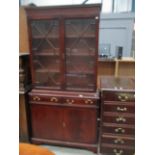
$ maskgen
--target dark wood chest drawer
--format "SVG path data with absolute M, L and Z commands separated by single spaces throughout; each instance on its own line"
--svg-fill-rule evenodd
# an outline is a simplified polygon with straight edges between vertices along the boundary
M 113 101 L 128 102 L 134 102 L 135 100 L 135 96 L 133 92 L 124 92 L 110 91 L 104 91 L 106 92 L 102 93 L 102 97 L 104 101 Z
M 40 95 L 29 95 L 30 101 L 31 102 L 45 102 L 58 103 L 62 103 L 62 98 L 54 96 L 51 95 L 51 96 L 42 95 L 44 96 Z
M 103 123 L 102 130 L 103 133 L 111 134 L 124 135 L 134 135 L 135 133 L 134 126 L 132 125 L 125 125 L 121 124 L 123 125 L 117 124 L 107 123 Z
M 63 98 L 63 103 L 66 104 L 73 105 L 71 104 L 75 105 L 73 104 L 78 105 L 97 105 L 98 101 L 97 99 L 83 98 L 74 98 L 68 97 L 70 98 L 67 97 L 65 98 Z
M 119 102 L 105 102 L 102 106 L 103 110 L 106 112 L 113 112 L 128 113 L 133 113 L 134 115 L 135 111 L 135 106 L 134 102 L 128 103 L 123 103 L 123 104 Z
M 134 148 L 135 144 L 135 140 L 134 137 L 124 136 L 119 135 L 119 136 L 114 135 L 110 135 L 102 134 L 101 137 L 101 144 L 104 143 L 111 144 L 115 144 L 125 146 L 123 145 L 133 146 Z
M 102 144 L 101 149 L 100 147 L 100 152 L 104 152 L 103 155 L 134 155 L 134 151 L 135 153 L 134 148 L 135 147 L 127 146 L 114 145 L 108 144 Z
M 126 124 L 131 124 L 132 125 L 133 124 L 134 126 L 135 122 L 135 118 L 133 114 L 129 114 L 123 113 L 119 114 L 121 113 L 110 113 L 112 112 L 108 113 L 110 112 L 105 112 L 102 116 L 102 122 L 107 123 L 111 123 Z

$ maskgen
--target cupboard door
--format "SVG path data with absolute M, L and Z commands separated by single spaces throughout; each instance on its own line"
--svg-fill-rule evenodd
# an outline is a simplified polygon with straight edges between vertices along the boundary
M 65 48 L 66 68 L 66 90 L 81 91 L 94 91 L 96 88 L 96 37 L 96 23 L 95 19 L 66 19 L 65 22 Z
M 59 24 L 59 20 L 54 19 L 56 20 L 33 20 L 30 22 L 31 32 L 31 36 L 32 40 L 31 45 L 32 61 L 33 75 L 33 82 L 35 86 L 40 88 L 45 87 L 53 89 L 60 89 L 61 87 L 61 58 L 60 49 Z
M 36 104 L 31 104 L 31 115 L 32 137 L 35 138 L 47 139 L 56 140 L 63 140 L 63 126 L 62 122 L 63 118 L 63 112 L 62 108 L 56 106 L 52 106 Z
M 64 108 L 64 122 L 65 126 L 64 135 L 66 141 L 73 142 L 86 143 L 93 144 L 97 142 L 97 134 L 96 136 L 97 130 L 96 131 L 97 127 L 97 110 L 92 108 L 83 108 L 71 107 L 67 107 L 69 108 Z

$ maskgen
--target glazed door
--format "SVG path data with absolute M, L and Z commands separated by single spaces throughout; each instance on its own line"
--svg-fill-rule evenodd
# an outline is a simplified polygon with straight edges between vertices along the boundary
M 31 118 L 32 134 L 32 138 L 48 139 L 51 140 L 64 140 L 63 131 L 63 109 L 57 106 L 46 105 L 32 104 L 31 105 Z
M 94 19 L 66 19 L 65 22 L 65 49 L 66 67 L 66 71 L 65 75 L 66 79 L 66 87 L 65 85 L 66 90 L 75 91 L 92 91 L 96 90 L 96 62 L 97 64 L 96 57 L 97 50 L 96 47 L 96 20 Z
M 85 108 L 69 107 L 65 107 L 64 110 L 64 122 L 65 126 L 64 131 L 64 137 L 66 141 L 78 143 L 84 143 L 95 144 L 97 141 L 97 118 L 97 110 L 94 108 Z
M 59 20 L 55 19 L 52 20 L 50 19 L 46 20 L 31 20 L 30 23 L 30 28 L 32 41 L 31 42 L 32 69 L 32 73 L 33 83 L 36 87 L 41 88 L 55 89 L 57 90 L 61 89 L 61 63 L 60 37 L 59 32 L 60 34 L 59 26 L 60 28 Z

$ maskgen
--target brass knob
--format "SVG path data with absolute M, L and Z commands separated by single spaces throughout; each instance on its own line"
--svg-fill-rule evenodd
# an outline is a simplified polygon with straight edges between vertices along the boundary
M 57 102 L 59 100 L 55 97 L 53 97 L 49 100 L 52 102 Z
M 126 95 L 119 95 L 118 98 L 119 100 L 125 102 L 123 101 L 127 101 L 129 97 Z
M 88 99 L 84 101 L 86 102 L 84 103 L 89 104 L 93 104 L 93 101 L 89 99 Z
M 113 149 L 113 151 L 115 154 L 116 155 L 122 155 L 123 154 L 123 150 L 119 150 L 119 152 L 117 149 Z
M 116 118 L 116 122 L 126 122 L 126 119 L 124 117 L 120 116 Z
M 127 111 L 127 108 L 125 107 L 123 108 L 117 107 L 117 111 L 123 111 L 121 112 L 126 111 Z
M 72 99 L 68 99 L 65 101 L 69 104 L 73 104 L 74 102 L 74 100 Z
M 121 143 L 119 144 L 124 144 L 125 143 L 124 140 L 120 139 L 122 138 L 118 138 L 114 140 L 115 145 L 116 144 Z
M 125 129 L 121 128 L 116 128 L 115 131 L 117 133 L 125 133 Z
M 33 99 L 35 101 L 40 101 L 40 97 L 36 96 L 34 96 Z

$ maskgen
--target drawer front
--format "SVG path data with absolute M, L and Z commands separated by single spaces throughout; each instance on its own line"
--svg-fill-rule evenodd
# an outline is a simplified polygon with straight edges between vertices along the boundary
M 135 153 L 134 149 L 126 149 L 122 148 L 121 150 L 121 148 L 111 147 L 103 146 L 102 148 L 101 146 L 100 152 L 104 155 L 135 155 L 135 154 L 134 151 Z
M 112 112 L 127 113 L 133 113 L 134 115 L 135 111 L 135 105 L 131 103 L 132 104 L 124 104 L 111 102 L 109 103 L 105 102 L 103 106 L 104 107 L 102 107 L 105 112 Z
M 113 134 L 122 135 L 134 135 L 135 133 L 135 129 L 132 127 L 125 126 L 125 127 L 116 126 L 112 126 L 111 124 L 111 126 L 105 125 L 102 127 L 102 132 L 105 133 Z
M 132 146 L 134 147 L 135 145 L 135 139 L 132 137 L 117 136 L 105 135 L 103 134 L 101 137 L 101 145 L 102 143 L 113 144 L 125 146 L 123 145 Z
M 95 99 L 91 99 L 87 98 L 89 99 L 85 98 L 87 99 L 75 98 L 70 98 L 66 97 L 68 98 L 63 98 L 63 103 L 66 104 L 70 105 L 74 104 L 79 105 L 97 105 L 97 100 Z
M 47 96 L 35 95 L 31 96 L 29 96 L 31 102 L 40 102 L 40 101 L 44 102 L 57 103 L 62 103 L 62 99 L 60 97 L 50 96 L 51 97 Z
M 52 96 L 34 95 L 29 95 L 30 102 L 44 102 L 53 103 L 51 104 L 55 103 L 67 105 L 86 105 L 90 106 L 93 105 L 97 105 L 98 101 L 98 99 L 82 98 L 66 97 L 60 97 L 54 96 L 50 95 Z
M 102 92 L 102 95 L 103 101 L 113 101 L 128 102 L 134 102 L 135 100 L 135 96 L 133 92 L 126 92 L 128 93 L 124 92 Z
M 112 116 L 113 115 L 108 115 L 104 114 L 102 119 L 104 123 L 112 123 L 127 124 L 133 124 L 134 125 L 135 124 L 135 120 L 134 116 L 121 115 L 119 114 Z

